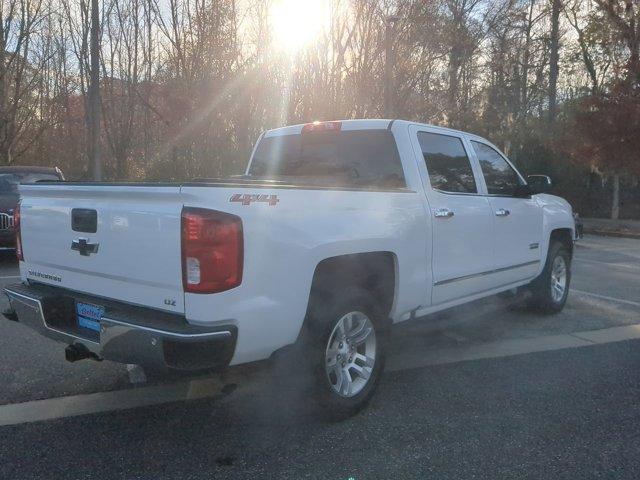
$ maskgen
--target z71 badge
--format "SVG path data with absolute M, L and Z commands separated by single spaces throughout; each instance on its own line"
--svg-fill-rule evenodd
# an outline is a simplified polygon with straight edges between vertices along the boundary
M 254 202 L 267 203 L 271 206 L 276 206 L 279 200 L 277 195 L 269 194 L 233 194 L 229 201 L 232 202 L 242 203 L 242 205 L 249 205 Z

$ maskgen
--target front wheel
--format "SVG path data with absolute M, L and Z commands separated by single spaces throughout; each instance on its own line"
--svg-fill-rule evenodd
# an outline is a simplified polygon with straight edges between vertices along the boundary
M 564 244 L 558 241 L 553 241 L 550 245 L 544 269 L 539 276 L 529 285 L 533 295 L 531 302 L 531 306 L 545 313 L 556 313 L 561 311 L 564 307 L 568 296 L 571 277 L 571 256 Z
M 368 292 L 354 287 L 322 302 L 314 301 L 308 320 L 308 327 L 303 340 L 304 350 L 309 354 L 310 368 L 315 396 L 323 413 L 334 418 L 342 418 L 353 414 L 365 407 L 374 392 L 383 370 L 389 337 L 388 323 L 382 314 L 376 302 Z

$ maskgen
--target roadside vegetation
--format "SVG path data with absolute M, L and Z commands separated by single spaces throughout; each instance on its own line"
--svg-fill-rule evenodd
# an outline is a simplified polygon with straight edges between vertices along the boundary
M 413 119 L 475 132 L 493 140 L 527 173 L 550 173 L 558 190 L 584 215 L 640 219 L 640 2 L 632 0 L 105 0 L 99 2 L 100 46 L 100 147 L 106 180 L 176 180 L 241 173 L 255 141 L 262 129 L 307 121 L 363 117 L 385 117 Z M 92 178 L 88 134 L 95 119 L 89 110 L 91 1 L 87 0 L 2 0 L 0 23 L 0 164 L 58 165 L 73 179 Z

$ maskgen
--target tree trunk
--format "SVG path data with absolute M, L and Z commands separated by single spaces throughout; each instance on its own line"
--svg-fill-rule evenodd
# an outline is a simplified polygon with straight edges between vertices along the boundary
M 620 187 L 619 174 L 613 174 L 613 183 L 612 202 L 611 215 L 611 219 L 616 220 L 619 218 L 619 193 Z
M 559 18 L 562 6 L 561 0 L 552 0 L 551 28 L 550 41 L 549 92 L 548 91 L 549 101 L 549 120 L 551 124 L 555 121 L 557 110 L 557 83 L 559 72 Z
M 629 79 L 631 86 L 634 86 L 640 84 L 640 46 L 637 41 L 632 41 L 630 45 L 629 75 Z
M 395 110 L 394 106 L 395 92 L 394 77 L 395 61 L 393 49 L 394 23 L 392 19 L 387 19 L 385 29 L 385 56 L 384 99 L 384 114 L 386 118 L 395 118 Z
M 102 180 L 102 168 L 100 156 L 100 89 L 99 85 L 100 67 L 99 53 L 100 55 L 99 22 L 99 15 L 98 0 L 91 0 L 91 15 L 90 50 L 91 64 L 88 108 L 89 106 L 88 127 L 88 153 L 90 169 L 92 169 L 94 180 L 98 181 Z
M 635 8 L 633 8 L 633 4 L 628 0 L 627 1 L 626 9 L 629 17 L 629 28 L 630 32 L 628 41 L 630 53 L 629 70 L 630 83 L 632 87 L 637 87 L 640 83 L 640 25 L 637 25 L 637 19 L 640 18 L 640 6 L 635 2 Z
M 449 97 L 448 102 L 449 106 L 449 110 L 448 114 L 449 118 L 449 126 L 454 128 L 458 126 L 458 98 L 460 78 L 459 77 L 462 60 L 462 54 L 459 46 L 457 43 L 452 46 L 449 56 L 449 89 L 448 93 Z
M 5 165 L 11 163 L 10 154 L 8 146 L 8 129 L 7 100 L 8 95 L 7 90 L 7 79 L 5 33 L 4 25 L 5 19 L 2 11 L 0 9 L 0 163 Z

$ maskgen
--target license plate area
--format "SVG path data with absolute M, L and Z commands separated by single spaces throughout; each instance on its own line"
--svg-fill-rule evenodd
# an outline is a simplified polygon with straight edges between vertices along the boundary
M 99 342 L 100 332 L 100 323 L 105 311 L 104 307 L 93 304 L 81 302 L 76 302 L 75 306 L 77 323 L 77 327 L 83 336 L 87 336 L 92 339 Z
M 83 326 L 88 324 L 84 322 L 79 323 L 78 304 L 87 304 L 83 302 L 79 302 L 69 296 L 48 296 L 41 299 L 44 320 L 47 327 L 58 332 L 68 334 L 81 339 L 85 339 L 96 343 L 100 342 L 99 320 L 97 330 Z M 82 311 L 90 317 L 98 316 L 94 310 L 94 314 L 83 309 Z M 104 308 L 96 305 L 90 304 L 93 307 L 101 308 L 104 314 Z M 95 329 L 95 318 L 89 318 L 94 321 L 93 325 Z M 82 315 L 85 319 L 88 316 Z

